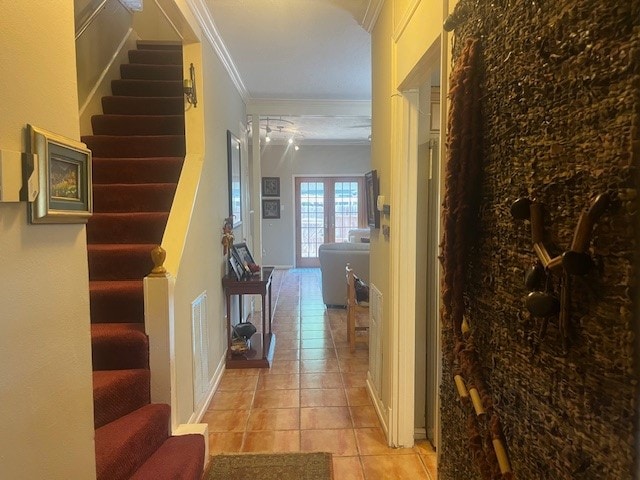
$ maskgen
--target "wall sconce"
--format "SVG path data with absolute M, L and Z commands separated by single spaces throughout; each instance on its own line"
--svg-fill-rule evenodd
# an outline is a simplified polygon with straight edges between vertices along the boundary
M 193 63 L 191 63 L 189 71 L 190 73 L 190 78 L 184 80 L 183 85 L 183 90 L 186 97 L 188 103 L 194 105 L 192 106 L 197 107 L 197 97 L 195 75 L 195 69 Z

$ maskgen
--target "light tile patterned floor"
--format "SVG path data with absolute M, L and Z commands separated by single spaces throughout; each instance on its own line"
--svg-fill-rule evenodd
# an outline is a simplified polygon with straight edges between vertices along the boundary
M 276 336 L 276 348 L 272 369 L 226 370 L 203 420 L 209 424 L 211 453 L 327 451 L 333 453 L 334 475 L 335 480 L 433 480 L 437 478 L 436 455 L 427 442 L 420 442 L 412 449 L 393 449 L 388 447 L 365 385 L 368 360 L 367 344 L 357 343 L 356 353 L 350 353 L 346 338 L 346 312 L 342 309 L 326 309 L 322 302 L 320 273 L 318 269 L 296 269 L 274 271 L 273 290 L 276 305 L 272 328 Z

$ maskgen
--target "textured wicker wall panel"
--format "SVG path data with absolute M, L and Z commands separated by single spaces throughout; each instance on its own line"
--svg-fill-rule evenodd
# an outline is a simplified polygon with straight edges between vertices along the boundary
M 484 162 L 480 214 L 481 234 L 475 246 L 466 295 L 466 313 L 498 415 L 501 419 L 514 475 L 520 479 L 622 479 L 634 477 L 634 443 L 637 439 L 637 331 L 638 189 L 640 146 L 640 0 L 491 0 L 460 0 L 457 11 L 463 19 L 455 31 L 454 56 L 459 54 L 465 37 L 482 37 L 483 73 Z M 550 319 L 545 339 L 538 339 L 541 319 L 531 317 L 525 307 L 524 271 L 535 262 L 528 222 L 514 221 L 508 207 L 518 196 L 533 197 L 545 205 L 546 245 L 553 257 L 568 249 L 580 214 L 599 193 L 607 192 L 615 199 L 595 226 L 590 251 L 596 265 L 587 276 L 573 278 L 571 289 L 570 346 L 564 355 L 556 317 Z M 452 357 L 446 354 L 453 346 L 453 333 L 443 326 L 442 442 L 439 475 L 444 479 L 480 478 L 468 455 L 467 410 L 460 404 L 452 378 Z

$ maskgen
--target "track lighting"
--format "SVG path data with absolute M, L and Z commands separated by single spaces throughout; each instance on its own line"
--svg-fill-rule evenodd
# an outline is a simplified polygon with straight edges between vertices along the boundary
M 297 151 L 301 148 L 297 145 L 294 146 L 295 151 Z
M 293 138 L 289 138 L 288 141 L 288 142 L 290 145 L 293 144 Z

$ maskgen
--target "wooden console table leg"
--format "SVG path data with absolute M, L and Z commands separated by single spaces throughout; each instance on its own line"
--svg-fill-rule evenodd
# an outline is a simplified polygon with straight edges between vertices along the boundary
M 262 320 L 263 354 L 263 358 L 267 358 L 268 349 L 266 347 L 266 343 L 267 335 L 265 322 L 266 314 L 265 307 L 266 309 L 266 299 L 265 295 L 262 295 Z
M 226 295 L 227 309 L 227 334 L 228 332 L 227 339 L 228 347 L 227 354 L 227 358 L 231 358 L 232 351 L 231 350 L 231 338 L 232 334 L 231 329 L 231 296 L 228 292 Z
M 272 296 L 271 283 L 269 283 L 268 287 L 269 307 L 268 315 L 269 325 L 269 333 L 271 336 L 272 332 Z

